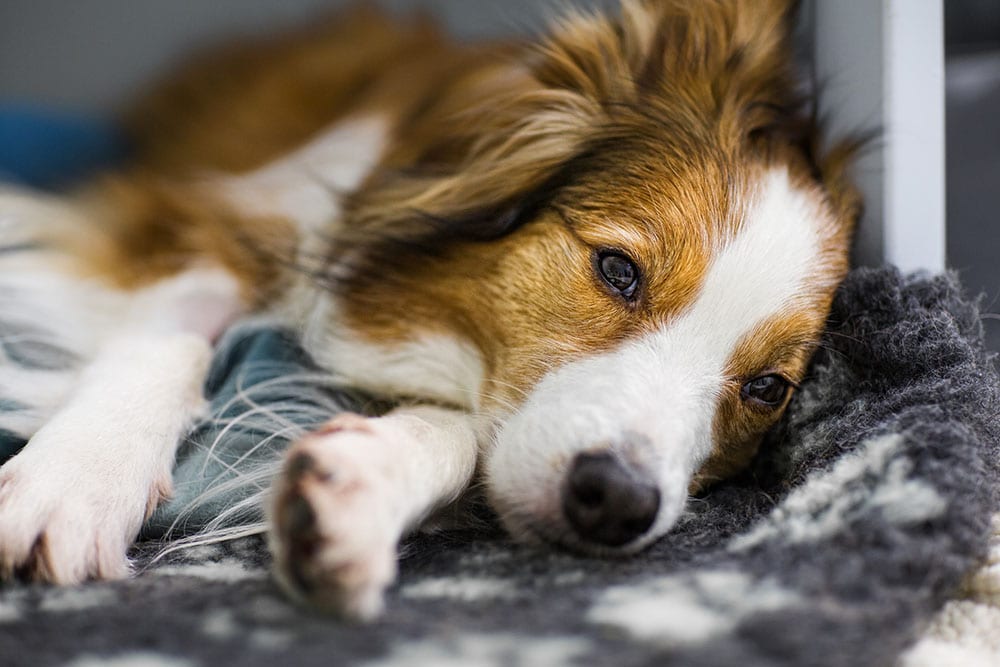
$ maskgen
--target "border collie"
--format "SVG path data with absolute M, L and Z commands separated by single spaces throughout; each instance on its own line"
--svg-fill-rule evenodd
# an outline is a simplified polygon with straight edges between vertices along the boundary
M 298 331 L 305 348 L 333 377 L 398 405 L 382 417 L 342 415 L 290 446 L 267 502 L 276 577 L 295 598 L 358 618 L 376 616 L 395 573 L 398 540 L 479 483 L 510 535 L 601 555 L 629 554 L 669 532 L 691 495 L 743 469 L 785 408 L 818 342 L 834 291 L 844 276 L 860 199 L 847 178 L 853 143 L 824 144 L 792 63 L 790 37 L 794 8 L 789 0 L 623 0 L 619 15 L 570 13 L 536 43 L 455 44 L 426 25 L 398 23 L 360 9 L 276 38 L 252 40 L 197 57 L 138 102 L 127 120 L 139 154 L 134 164 L 66 197 L 10 190 L 0 193 L 0 316 L 57 343 L 73 361 L 56 369 L 0 364 L 0 397 L 26 408 L 0 413 L 0 427 L 27 437 L 28 445 L 0 469 L 0 578 L 20 577 L 64 584 L 129 574 L 126 552 L 149 513 L 169 494 L 175 450 L 204 408 L 202 388 L 214 341 L 241 317 L 264 317 Z

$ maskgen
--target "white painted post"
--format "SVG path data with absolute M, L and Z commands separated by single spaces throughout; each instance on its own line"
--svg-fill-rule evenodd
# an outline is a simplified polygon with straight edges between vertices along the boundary
M 882 135 L 858 164 L 856 174 L 866 199 L 866 211 L 859 234 L 856 262 L 869 265 L 890 262 L 907 271 L 921 268 L 939 272 L 945 267 L 944 52 L 943 8 L 942 0 L 816 0 L 812 8 L 814 65 L 823 89 L 823 112 L 831 121 L 830 130 L 833 137 L 860 130 L 880 129 Z

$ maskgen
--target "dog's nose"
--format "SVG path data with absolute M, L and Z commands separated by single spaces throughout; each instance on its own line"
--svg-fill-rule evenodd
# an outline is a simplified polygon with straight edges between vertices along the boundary
M 564 486 L 562 503 L 564 515 L 579 537 L 585 541 L 608 546 L 621 546 L 644 534 L 652 525 L 659 509 L 660 495 L 658 488 L 649 476 L 629 466 L 612 453 L 580 453 L 573 461 Z

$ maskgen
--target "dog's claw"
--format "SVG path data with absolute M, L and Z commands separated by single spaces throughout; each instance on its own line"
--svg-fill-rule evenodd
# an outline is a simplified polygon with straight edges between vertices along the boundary
M 15 459 L 0 471 L 0 580 L 19 579 L 60 584 L 76 584 L 90 578 L 119 579 L 130 575 L 130 565 L 125 554 L 133 529 L 128 518 L 123 521 L 108 520 L 110 514 L 100 501 L 85 493 L 76 498 L 66 490 L 74 487 L 68 480 L 46 478 L 56 473 L 26 474 L 33 467 L 21 465 L 24 461 Z

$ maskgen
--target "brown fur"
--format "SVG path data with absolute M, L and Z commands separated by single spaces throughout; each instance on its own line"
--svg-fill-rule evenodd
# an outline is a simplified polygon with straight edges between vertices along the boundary
M 86 230 L 87 238 L 76 249 L 85 261 L 83 269 L 124 288 L 138 287 L 178 272 L 195 262 L 208 260 L 228 270 L 242 284 L 244 301 L 251 306 L 261 306 L 277 296 L 288 283 L 288 267 L 295 255 L 295 233 L 288 221 L 271 217 L 255 217 L 239 214 L 210 192 L 207 184 L 177 183 L 137 171 L 127 177 L 111 176 L 104 178 L 96 189 L 85 195 L 92 220 L 100 220 L 101 228 Z
M 393 138 L 381 164 L 346 202 L 344 228 L 323 268 L 344 305 L 345 325 L 365 339 L 387 343 L 424 333 L 458 333 L 481 350 L 488 378 L 482 392 L 487 410 L 517 404 L 548 369 L 599 351 L 667 322 L 694 300 L 713 252 L 737 231 L 732 199 L 769 165 L 786 165 L 829 211 L 835 223 L 823 240 L 829 259 L 798 311 L 764 326 L 735 353 L 716 425 L 716 450 L 695 486 L 730 474 L 744 465 L 781 410 L 762 412 L 739 400 L 741 382 L 769 368 L 800 380 L 836 285 L 846 270 L 846 253 L 859 202 L 845 175 L 849 146 L 818 157 L 818 128 L 800 104 L 789 55 L 790 3 L 783 0 L 646 0 L 625 3 L 621 21 L 580 15 L 566 20 L 539 50 L 511 44 L 479 48 L 451 45 L 426 26 L 399 27 L 365 10 L 277 40 L 251 41 L 191 64 L 138 105 L 129 117 L 144 165 L 162 174 L 115 181 L 104 191 L 114 218 L 110 247 L 99 263 L 121 283 L 139 284 L 202 255 L 212 256 L 271 299 L 279 292 L 283 273 L 273 257 L 291 257 L 285 223 L 237 216 L 202 191 L 192 198 L 170 178 L 208 168 L 239 171 L 258 166 L 303 142 L 316 130 L 346 116 L 379 112 L 391 121 Z M 609 293 L 592 269 L 596 251 L 622 249 L 637 261 L 645 278 L 640 293 L 631 305 Z

